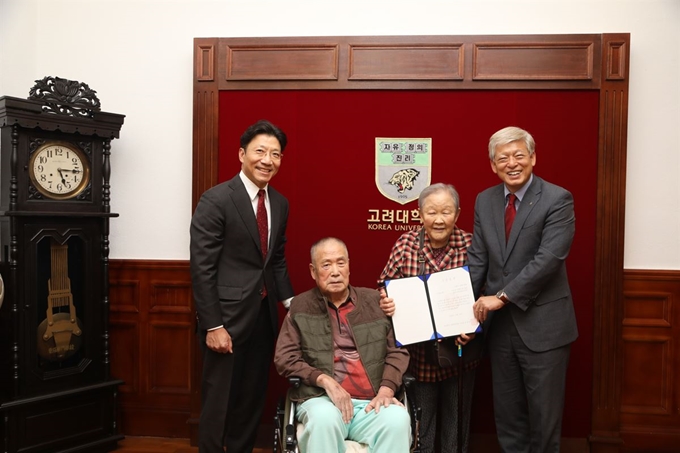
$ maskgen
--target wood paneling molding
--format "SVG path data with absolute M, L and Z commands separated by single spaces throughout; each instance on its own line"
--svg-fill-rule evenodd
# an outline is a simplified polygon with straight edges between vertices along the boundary
M 190 282 L 186 283 L 180 283 L 169 281 L 164 281 L 152 280 L 150 283 L 150 304 L 149 311 L 155 313 L 181 313 L 190 315 L 193 311 L 192 306 L 192 290 Z
M 625 296 L 623 324 L 624 327 L 671 327 L 671 321 L 670 319 L 673 294 L 665 292 L 644 292 L 640 293 L 632 291 L 626 291 Z
M 303 46 L 226 46 L 226 80 L 265 80 L 269 81 L 286 80 L 338 80 L 338 45 L 320 46 L 311 45 Z
M 113 288 L 110 287 L 110 299 L 118 301 L 118 303 L 110 306 L 110 312 L 118 312 L 139 313 L 139 306 L 135 304 L 139 302 L 139 281 L 118 280 Z
M 626 58 L 627 52 L 627 43 L 623 41 L 611 41 L 607 43 L 607 63 L 606 68 L 607 74 L 606 76 L 607 80 L 624 80 L 627 76 L 627 69 L 628 59 Z
M 139 373 L 135 372 L 140 361 L 139 349 L 140 341 L 140 336 L 139 331 L 141 326 L 136 321 L 117 321 L 110 327 L 110 339 L 112 363 L 112 374 L 125 382 L 119 386 L 119 392 L 133 394 L 139 391 L 139 384 L 141 377 Z
M 212 81 L 214 80 L 214 45 L 198 45 L 196 55 L 196 79 L 201 82 Z
M 150 347 L 149 360 L 151 364 L 148 377 L 148 391 L 152 393 L 164 394 L 168 393 L 189 395 L 191 391 L 191 370 L 190 366 L 194 351 L 190 350 L 194 333 L 191 322 L 151 322 L 149 333 L 149 343 Z
M 202 49 L 211 45 L 217 48 L 215 58 L 218 71 L 218 90 L 304 89 L 343 90 L 370 89 L 599 89 L 603 34 L 584 35 L 388 36 L 259 38 L 195 38 L 197 73 L 205 73 L 205 59 L 212 57 Z M 197 79 L 194 87 L 197 92 L 205 89 L 205 80 Z M 624 46 L 617 55 L 625 62 L 627 50 Z
M 591 80 L 593 76 L 594 55 L 592 42 L 579 42 L 569 43 L 555 42 L 540 43 L 486 43 L 476 44 L 474 48 L 474 64 L 473 80 Z
M 436 46 L 420 45 L 388 46 L 349 45 L 349 74 L 348 79 L 352 81 L 363 80 L 463 80 L 464 56 L 462 44 Z
M 671 403 L 672 387 L 669 379 L 673 369 L 672 359 L 671 339 L 666 336 L 650 335 L 639 335 L 623 334 L 624 361 L 623 384 L 621 413 L 672 415 Z

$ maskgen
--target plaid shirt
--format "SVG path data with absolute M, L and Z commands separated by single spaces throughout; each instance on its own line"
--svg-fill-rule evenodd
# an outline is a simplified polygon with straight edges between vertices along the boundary
M 419 230 L 412 230 L 401 235 L 394 245 L 387 263 L 380 276 L 379 285 L 386 279 L 416 276 L 419 272 L 418 256 L 419 252 Z M 471 244 L 472 234 L 464 231 L 454 226 L 445 254 L 438 265 L 433 254 L 428 235 L 424 236 L 423 252 L 425 256 L 424 273 L 428 274 L 465 265 L 467 260 L 467 249 Z M 418 381 L 427 382 L 437 382 L 457 375 L 457 367 L 444 368 L 429 364 L 425 359 L 425 346 L 428 342 L 406 345 L 410 354 L 409 371 Z M 465 369 L 472 369 L 479 365 L 480 360 L 464 364 Z

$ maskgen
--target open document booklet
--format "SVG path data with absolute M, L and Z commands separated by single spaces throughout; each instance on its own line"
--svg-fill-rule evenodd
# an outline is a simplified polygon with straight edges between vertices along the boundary
M 397 345 L 401 346 L 440 338 L 476 332 L 481 328 L 473 313 L 474 296 L 468 268 L 465 266 L 434 273 L 385 281 L 386 294 L 393 299 L 395 304 L 395 312 L 392 319 Z

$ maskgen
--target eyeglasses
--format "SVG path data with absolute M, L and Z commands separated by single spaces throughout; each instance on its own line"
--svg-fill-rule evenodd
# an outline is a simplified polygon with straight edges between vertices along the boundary
M 263 149 L 257 148 L 254 151 L 257 156 L 261 158 L 263 158 L 268 155 L 269 155 L 272 160 L 276 160 L 277 161 L 281 160 L 282 156 L 283 156 L 282 152 L 278 151 L 273 151 L 269 152 Z
M 518 162 L 522 162 L 529 156 L 523 153 L 517 153 L 513 155 L 506 155 L 498 156 L 494 159 L 497 164 L 505 164 L 509 162 L 511 157 L 514 161 Z

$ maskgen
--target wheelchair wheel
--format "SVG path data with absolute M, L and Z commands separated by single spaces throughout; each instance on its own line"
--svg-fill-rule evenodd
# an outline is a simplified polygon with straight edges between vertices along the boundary
M 278 405 L 276 414 L 274 418 L 274 453 L 299 453 L 296 435 L 296 422 L 294 417 L 295 413 L 295 403 L 291 401 L 287 394 L 285 400 L 280 400 Z

